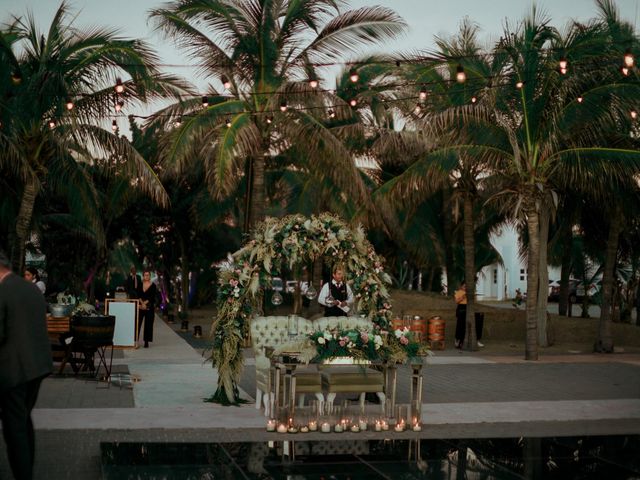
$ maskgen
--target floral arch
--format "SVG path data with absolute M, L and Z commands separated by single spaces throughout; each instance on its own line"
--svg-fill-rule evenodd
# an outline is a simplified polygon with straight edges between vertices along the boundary
M 387 328 L 392 314 L 388 289 L 391 282 L 389 275 L 383 271 L 383 259 L 376 254 L 373 247 L 367 239 L 362 225 L 352 228 L 337 216 L 326 212 L 316 216 L 291 215 L 283 218 L 268 218 L 256 228 L 250 241 L 232 255 L 233 260 L 222 266 L 219 271 L 217 309 L 217 315 L 212 324 L 213 341 L 211 359 L 219 374 L 217 390 L 211 400 L 222 403 L 237 403 L 239 399 L 237 383 L 243 367 L 242 346 L 243 337 L 252 314 L 261 310 L 265 289 L 270 287 L 272 278 L 280 275 L 284 269 L 292 269 L 297 265 L 307 265 L 322 257 L 328 264 L 340 263 L 344 268 L 356 301 L 355 310 L 361 315 L 365 315 L 382 328 Z

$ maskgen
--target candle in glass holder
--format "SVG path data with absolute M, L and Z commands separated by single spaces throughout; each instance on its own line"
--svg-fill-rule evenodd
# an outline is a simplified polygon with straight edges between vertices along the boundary
M 413 431 L 418 432 L 422 430 L 421 424 L 417 421 L 413 423 L 412 429 Z
M 298 428 L 294 426 L 290 426 L 288 429 L 288 433 L 296 433 L 298 432 Z
M 275 419 L 269 419 L 267 422 L 266 429 L 268 432 L 272 432 L 276 431 L 276 428 L 277 424 Z
M 360 419 L 358 425 L 361 431 L 366 431 L 368 426 L 367 423 L 366 419 Z
M 396 432 L 400 432 L 404 431 L 405 427 L 405 421 L 402 419 L 396 424 L 395 429 Z
M 337 433 L 341 433 L 343 432 L 343 428 L 342 424 L 338 423 L 337 423 L 334 428 L 334 432 Z
M 382 431 L 382 421 L 378 420 L 376 420 L 374 426 L 374 430 L 377 432 Z
M 308 433 L 310 431 L 308 426 L 306 425 L 302 425 L 300 428 L 300 433 Z
M 286 424 L 282 423 L 277 426 L 277 432 L 280 433 L 287 433 L 288 428 L 287 428 Z
M 358 424 L 354 424 L 350 427 L 350 431 L 354 433 L 357 433 L 361 431 L 361 430 Z
M 317 431 L 318 429 L 318 424 L 317 420 L 310 420 L 308 426 L 309 431 Z
M 329 433 L 331 431 L 331 427 L 330 423 L 325 421 L 321 425 L 321 432 L 325 433 Z
M 382 431 L 388 431 L 389 429 L 389 425 L 387 421 L 388 420 L 382 420 L 381 423 L 381 427 Z

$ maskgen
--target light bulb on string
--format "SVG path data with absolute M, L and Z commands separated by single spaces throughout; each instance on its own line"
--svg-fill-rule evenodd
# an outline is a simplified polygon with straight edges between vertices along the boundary
M 630 113 L 631 118 L 634 120 L 636 119 L 638 115 L 637 111 L 633 110 L 631 110 Z
M 559 60 L 559 67 L 562 72 L 562 70 L 566 71 L 562 73 L 566 73 L 568 66 L 568 61 L 564 57 Z
M 118 129 L 117 121 L 114 119 L 112 122 L 112 131 L 116 132 Z
M 329 108 L 328 113 L 329 118 L 335 118 L 336 115 L 334 110 Z
M 267 124 L 271 124 L 273 120 L 273 117 L 270 115 L 269 114 L 266 118 L 266 122 Z
M 124 105 L 124 101 L 122 100 L 117 100 L 115 104 L 115 110 L 116 112 L 120 112 L 122 109 Z
M 422 109 L 421 105 L 419 103 L 415 105 L 414 112 L 415 115 L 419 115 L 421 113 Z
M 225 124 L 227 128 L 231 128 L 232 124 L 231 120 L 228 117 L 225 122 Z
M 174 123 L 174 124 L 176 127 L 180 127 L 182 123 L 182 118 L 183 117 L 179 116 Z
M 124 86 L 122 81 L 120 77 L 118 77 L 117 79 L 116 77 L 116 82 L 115 89 L 116 93 L 120 93 L 119 94 L 124 92 Z
M 281 112 L 286 112 L 288 108 L 287 102 L 286 100 L 282 100 L 279 107 Z
M 624 65 L 629 68 L 633 68 L 635 61 L 634 56 L 629 48 L 625 51 L 624 58 Z
M 315 78 L 311 78 L 310 80 L 309 78 L 309 86 L 313 89 L 317 88 L 319 85 L 319 81 L 316 79 Z
M 524 82 L 520 81 L 517 81 L 515 85 L 517 89 L 522 89 L 524 85 Z
M 458 65 L 456 68 L 456 81 L 459 83 L 464 83 L 466 80 L 466 74 L 462 65 Z
M 351 99 L 349 103 L 351 107 L 355 107 L 357 105 L 357 101 L 354 97 L 353 99 Z
M 359 80 L 359 76 L 358 72 L 354 69 L 351 69 L 349 74 L 349 78 L 351 82 L 355 83 Z
M 74 108 L 74 104 L 72 100 L 71 99 L 67 99 L 66 103 L 66 107 L 69 111 L 73 109 Z
M 565 75 L 567 72 L 568 71 L 567 68 L 560 68 L 560 70 L 559 70 L 562 75 Z
M 471 99 L 471 103 L 474 104 L 477 102 L 477 98 L 476 96 L 472 96 Z
M 229 79 L 224 75 L 221 76 L 221 81 L 223 85 L 224 88 L 228 90 L 231 86 L 231 83 Z
M 48 123 L 48 125 L 50 129 L 54 129 L 56 127 L 56 123 L 54 119 L 50 119 Z
M 422 101 L 426 100 L 427 96 L 427 91 L 426 87 L 423 86 L 420 91 L 419 94 L 419 99 Z
M 202 104 L 203 108 L 207 108 L 209 105 L 208 101 L 208 97 L 207 96 L 203 96 L 202 99 Z
M 583 98 L 582 96 L 578 96 L 577 98 L 577 102 L 580 103 L 582 103 L 584 99 Z
M 620 69 L 621 72 L 623 76 L 628 76 L 630 72 L 630 68 L 625 65 L 623 65 Z

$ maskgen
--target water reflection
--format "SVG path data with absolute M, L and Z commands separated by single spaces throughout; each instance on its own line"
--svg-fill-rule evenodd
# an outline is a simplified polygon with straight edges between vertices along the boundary
M 320 480 L 392 479 L 467 480 L 538 479 L 625 479 L 640 478 L 640 436 L 614 437 L 544 438 L 497 439 L 448 441 L 443 440 L 401 441 L 291 441 L 244 443 L 102 443 L 103 479 L 142 479 L 185 480 L 229 479 Z

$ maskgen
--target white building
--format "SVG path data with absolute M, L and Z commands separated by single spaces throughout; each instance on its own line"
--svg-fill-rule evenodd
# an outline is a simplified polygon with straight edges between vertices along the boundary
M 502 265 L 496 263 L 485 267 L 481 270 L 476 287 L 477 295 L 479 300 L 502 300 L 514 298 L 516 289 L 520 289 L 522 293 L 527 291 L 527 270 L 526 259 L 521 261 L 518 254 L 518 234 L 512 225 L 504 225 L 497 233 L 490 238 L 490 242 L 501 256 L 504 264 Z M 550 280 L 560 280 L 560 267 L 548 267 Z

